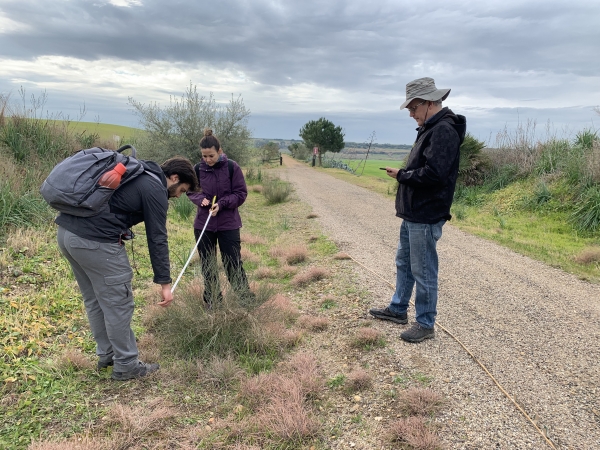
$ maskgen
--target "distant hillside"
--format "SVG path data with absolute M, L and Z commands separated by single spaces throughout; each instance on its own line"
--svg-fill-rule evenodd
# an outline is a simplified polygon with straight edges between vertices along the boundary
M 371 151 L 375 151 L 381 153 L 394 152 L 405 152 L 410 149 L 413 145 L 399 144 L 392 144 L 386 143 L 382 144 L 374 143 L 371 146 Z M 255 147 L 259 147 L 269 142 L 275 142 L 279 144 L 280 148 L 285 148 L 294 143 L 303 142 L 299 139 L 261 138 L 255 138 L 253 139 Z M 365 152 L 369 145 L 368 143 L 360 143 L 347 141 L 349 142 L 345 142 L 345 149 L 361 149 Z M 383 149 L 383 152 L 379 151 Z

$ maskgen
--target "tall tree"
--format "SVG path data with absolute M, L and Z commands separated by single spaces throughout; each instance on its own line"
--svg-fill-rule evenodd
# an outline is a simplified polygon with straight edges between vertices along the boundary
M 309 148 L 318 147 L 319 166 L 322 166 L 321 155 L 328 151 L 336 153 L 341 151 L 345 147 L 344 138 L 344 133 L 340 126 L 336 126 L 330 121 L 323 117 L 319 119 L 307 122 L 300 130 L 300 136 Z

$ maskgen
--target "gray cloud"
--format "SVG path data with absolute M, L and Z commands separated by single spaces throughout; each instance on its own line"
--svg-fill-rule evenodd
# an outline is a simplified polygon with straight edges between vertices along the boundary
M 385 126 L 386 132 L 377 132 L 381 139 L 406 143 L 411 136 L 394 132 L 398 127 L 412 129 L 412 123 L 401 124 L 399 111 L 390 109 L 401 102 L 406 82 L 419 76 L 432 75 L 441 87 L 451 87 L 458 108 L 486 107 L 486 116 L 476 116 L 470 123 L 484 135 L 490 129 L 485 120 L 495 121 L 497 129 L 518 111 L 545 120 L 568 110 L 549 108 L 554 101 L 557 106 L 581 105 L 578 122 L 600 101 L 599 72 L 600 28 L 596 25 L 600 12 L 600 3 L 581 0 L 571 1 L 516 1 L 478 2 L 458 0 L 421 2 L 393 1 L 372 2 L 352 0 L 306 1 L 228 0 L 217 2 L 190 0 L 142 0 L 142 4 L 123 7 L 111 5 L 107 0 L 56 2 L 37 0 L 3 0 L 0 6 L 0 57 L 8 59 L 32 59 L 45 55 L 66 56 L 92 61 L 105 58 L 115 60 L 125 68 L 130 61 L 144 62 L 163 61 L 195 68 L 207 67 L 237 70 L 256 83 L 254 90 L 266 92 L 305 84 L 340 90 L 341 95 L 357 97 L 365 110 L 362 116 L 352 111 L 337 116 L 355 136 L 368 135 L 375 124 Z M 270 120 L 285 121 L 281 114 L 274 116 L 252 104 L 257 124 Z M 298 99 L 281 98 L 282 103 L 290 108 L 288 123 L 304 119 L 304 114 L 293 114 Z M 1 31 L 2 17 L 23 26 Z M 0 79 L 0 91 L 14 89 L 15 83 Z M 388 112 L 372 110 L 386 100 Z M 88 93 L 86 103 L 103 100 Z M 281 126 L 288 133 L 299 126 Z M 326 115 L 317 110 L 310 118 Z

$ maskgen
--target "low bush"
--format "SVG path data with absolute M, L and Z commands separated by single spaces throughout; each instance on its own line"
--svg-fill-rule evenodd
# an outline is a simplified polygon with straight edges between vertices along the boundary
M 267 204 L 276 204 L 286 202 L 289 198 L 292 192 L 292 187 L 290 183 L 279 179 L 268 179 L 263 184 L 263 194 L 267 200 Z
M 585 231 L 594 232 L 600 229 L 600 185 L 593 185 L 585 190 L 573 212 L 571 218 L 575 228 L 580 231 Z

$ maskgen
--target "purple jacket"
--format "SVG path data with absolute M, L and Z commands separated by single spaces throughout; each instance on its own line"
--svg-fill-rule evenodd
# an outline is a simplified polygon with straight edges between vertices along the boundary
M 196 164 L 194 168 L 200 184 L 200 191 L 187 193 L 189 199 L 199 207 L 194 223 L 194 228 L 201 230 L 206 222 L 209 214 L 210 204 L 204 207 L 200 206 L 205 197 L 210 203 L 216 194 L 216 202 L 219 206 L 219 210 L 216 216 L 211 218 L 206 229 L 211 232 L 232 230 L 241 228 L 243 224 L 237 208 L 245 202 L 247 195 L 247 189 L 243 173 L 239 165 L 233 159 L 233 173 L 230 181 L 229 175 L 228 160 L 224 153 L 222 159 L 211 167 L 203 161 Z

